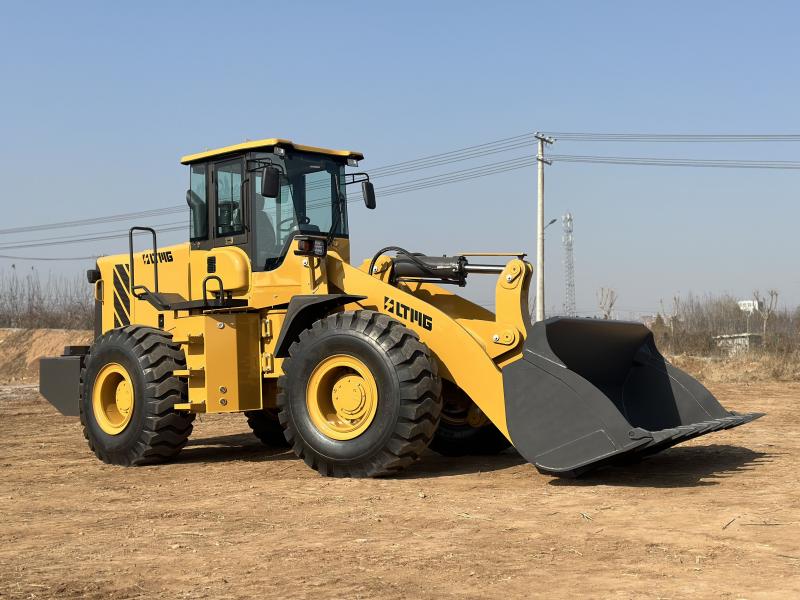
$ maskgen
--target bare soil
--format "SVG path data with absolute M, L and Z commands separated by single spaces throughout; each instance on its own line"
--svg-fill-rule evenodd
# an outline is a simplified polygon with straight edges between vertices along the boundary
M 89 345 L 93 337 L 92 332 L 84 330 L 54 329 L 22 329 L 0 328 L 0 383 L 37 383 L 39 359 L 43 357 L 61 355 L 64 347 L 68 345 Z
M 797 469 L 800 426 L 797 402 L 800 384 L 714 385 L 713 390 L 729 409 L 766 411 L 770 415 L 745 427 L 700 438 L 629 467 L 608 469 L 577 481 L 545 477 L 512 453 L 489 458 L 446 459 L 431 453 L 400 478 L 376 480 L 323 479 L 290 454 L 261 447 L 240 416 L 202 418 L 184 454 L 173 464 L 138 468 L 111 467 L 96 460 L 85 445 L 78 420 L 61 417 L 29 386 L 0 386 L 0 598 L 232 598 L 269 597 L 306 598 L 512 598 L 585 596 L 611 598 L 800 598 L 800 492 Z

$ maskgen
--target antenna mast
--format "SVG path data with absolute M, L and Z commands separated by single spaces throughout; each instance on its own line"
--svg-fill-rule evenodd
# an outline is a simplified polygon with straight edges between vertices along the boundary
M 573 252 L 573 218 L 571 212 L 567 212 L 562 218 L 563 226 L 563 235 L 562 239 L 564 251 L 565 300 L 564 301 L 564 312 L 566 316 L 573 317 L 577 316 L 575 293 L 574 257 Z

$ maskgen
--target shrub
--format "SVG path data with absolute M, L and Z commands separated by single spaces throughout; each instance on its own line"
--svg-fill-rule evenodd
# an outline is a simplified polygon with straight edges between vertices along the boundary
M 9 272 L 0 272 L 0 327 L 25 328 L 46 328 L 91 329 L 93 325 L 93 289 L 82 276 L 76 275 L 71 277 L 49 274 L 44 282 L 35 268 L 25 272 L 12 266 Z

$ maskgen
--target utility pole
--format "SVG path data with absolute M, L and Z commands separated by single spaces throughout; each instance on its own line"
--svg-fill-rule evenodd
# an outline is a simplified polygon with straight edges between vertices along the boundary
M 538 192 L 537 215 L 537 255 L 535 268 L 536 272 L 536 304 L 535 321 L 542 321 L 545 317 L 545 297 L 544 264 L 544 170 L 545 164 L 549 165 L 552 163 L 544 158 L 544 145 L 554 143 L 555 139 L 537 132 L 535 136 L 538 141 L 537 163 L 538 167 Z
M 575 293 L 574 257 L 573 246 L 574 241 L 573 226 L 573 216 L 569 211 L 562 217 L 563 225 L 563 235 L 562 239 L 564 251 L 564 269 L 565 289 L 564 312 L 566 316 L 573 317 L 577 316 Z

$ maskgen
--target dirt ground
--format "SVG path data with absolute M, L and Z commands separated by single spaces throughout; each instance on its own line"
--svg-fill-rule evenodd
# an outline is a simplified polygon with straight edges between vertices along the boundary
M 543 476 L 512 453 L 490 458 L 445 459 L 431 453 L 399 479 L 335 480 L 322 478 L 291 455 L 261 447 L 241 417 L 204 417 L 177 463 L 153 467 L 125 468 L 102 465 L 88 450 L 76 419 L 60 417 L 29 384 L 0 388 L 0 598 L 233 598 L 266 597 L 309 598 L 512 598 L 584 596 L 608 598 L 800 598 L 800 494 L 798 466 L 800 384 L 714 385 L 713 390 L 729 409 L 766 411 L 770 415 L 750 425 L 698 439 L 631 467 L 609 469 L 577 482 Z
M 68 345 L 90 345 L 93 338 L 92 332 L 83 330 L 47 329 L 22 329 L 0 328 L 0 384 L 18 384 L 33 383 L 38 382 L 39 358 L 49 356 L 57 356 L 61 354 L 64 347 Z

